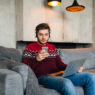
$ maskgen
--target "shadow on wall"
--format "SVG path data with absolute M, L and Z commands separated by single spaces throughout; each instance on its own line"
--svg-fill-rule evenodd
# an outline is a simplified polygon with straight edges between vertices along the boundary
M 49 43 L 54 45 L 56 48 L 61 49 L 66 49 L 79 48 L 87 48 L 92 47 L 92 44 L 90 43 L 69 43 L 71 42 L 66 43 L 62 43 L 58 42 L 59 43 L 55 42 L 49 42 Z M 25 49 L 25 47 L 29 44 L 34 42 L 26 41 L 17 41 L 16 46 L 17 49 Z

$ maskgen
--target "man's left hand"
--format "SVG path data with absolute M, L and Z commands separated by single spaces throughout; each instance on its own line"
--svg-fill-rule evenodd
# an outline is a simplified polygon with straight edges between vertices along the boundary
M 77 72 L 79 73 L 83 71 L 83 67 L 80 67 Z

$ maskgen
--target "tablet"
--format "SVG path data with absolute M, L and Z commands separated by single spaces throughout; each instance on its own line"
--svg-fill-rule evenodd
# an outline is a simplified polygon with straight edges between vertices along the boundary
M 76 73 L 77 73 L 78 69 L 82 66 L 84 65 L 82 64 L 84 64 L 86 59 L 76 59 L 78 60 L 74 60 L 70 62 L 67 66 L 67 67 L 62 76 L 65 77 L 72 75 Z

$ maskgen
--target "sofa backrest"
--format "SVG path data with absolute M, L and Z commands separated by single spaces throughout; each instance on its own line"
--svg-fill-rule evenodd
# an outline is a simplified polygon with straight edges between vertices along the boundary
M 67 64 L 71 61 L 74 60 L 86 58 L 85 64 L 83 66 L 85 70 L 88 69 L 90 69 L 95 68 L 95 48 L 82 48 L 80 49 L 61 49 L 59 50 L 59 54 L 62 59 L 63 62 Z
M 95 48 L 82 48 L 80 49 L 58 49 L 60 57 L 62 58 L 63 62 L 67 64 L 71 61 L 73 60 L 86 58 L 86 60 L 84 65 L 84 69 L 90 69 L 95 68 Z M 0 47 L 0 60 L 8 58 L 6 59 L 10 59 L 13 60 L 17 62 L 21 62 L 22 58 L 23 50 L 20 49 L 8 48 L 1 46 Z
M 7 59 L 9 59 L 13 60 L 17 62 L 21 62 L 22 58 L 22 55 L 20 51 L 16 49 L 12 48 L 8 48 L 1 46 L 0 47 L 0 60 Z

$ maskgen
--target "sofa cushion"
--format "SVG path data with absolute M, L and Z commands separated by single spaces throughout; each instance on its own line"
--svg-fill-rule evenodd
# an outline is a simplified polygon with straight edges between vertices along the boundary
M 40 90 L 43 94 L 41 95 L 61 95 L 58 91 L 51 89 L 45 88 L 42 86 L 40 86 Z
M 37 77 L 36 76 L 31 68 L 29 68 L 28 71 L 28 76 L 26 88 L 26 95 L 31 95 L 31 93 L 34 95 L 44 95 L 43 92 L 41 92 L 40 88 Z
M 19 51 L 19 50 L 12 48 L 8 48 L 1 46 L 0 47 L 0 59 L 5 58 L 11 59 L 17 61 L 17 62 L 21 62 L 22 57 Z
M 77 92 L 77 95 L 85 95 L 84 92 L 84 91 L 83 87 L 75 87 Z
M 59 49 L 59 54 L 62 59 L 63 62 L 67 64 L 71 61 L 74 60 L 79 59 L 83 58 L 81 59 L 86 58 L 85 64 L 83 66 L 85 70 L 88 69 L 90 69 L 95 68 L 95 53 L 94 55 L 95 51 L 95 49 L 93 50 L 84 50 L 86 49 L 80 50 L 74 49 L 68 50 L 70 49 L 66 50 L 61 49 L 60 51 Z M 93 51 L 94 51 L 94 52 L 93 52 Z
M 40 88 L 40 90 L 43 94 L 41 95 L 62 95 L 57 91 L 52 89 L 46 88 L 45 89 L 42 85 Z M 84 92 L 83 87 L 75 87 L 78 95 L 84 95 Z
M 5 59 L 0 61 L 0 69 L 12 69 L 17 66 L 20 65 L 18 66 L 23 65 L 25 65 L 19 62 L 16 62 L 16 61 L 5 58 Z

